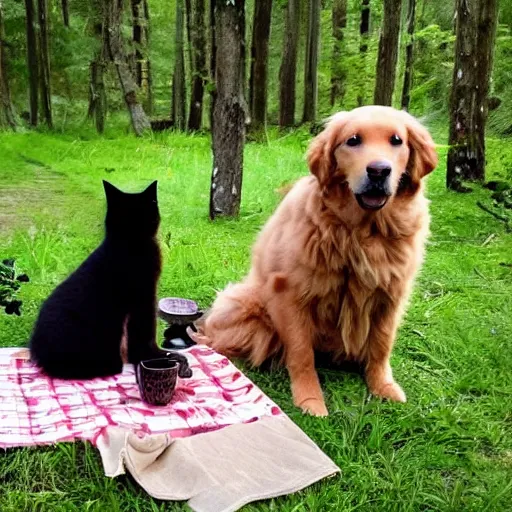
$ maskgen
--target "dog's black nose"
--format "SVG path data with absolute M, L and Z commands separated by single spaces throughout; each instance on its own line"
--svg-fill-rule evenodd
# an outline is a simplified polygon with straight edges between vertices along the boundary
M 375 161 L 368 164 L 366 169 L 369 178 L 373 181 L 379 181 L 383 180 L 390 175 L 391 171 L 391 166 L 389 162 L 385 161 Z

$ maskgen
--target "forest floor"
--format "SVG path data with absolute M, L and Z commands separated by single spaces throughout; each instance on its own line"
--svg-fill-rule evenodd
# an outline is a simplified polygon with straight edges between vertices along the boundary
M 465 196 L 445 190 L 445 155 L 441 149 L 441 166 L 429 177 L 428 194 L 431 200 L 432 234 L 425 262 L 406 318 L 400 330 L 392 360 L 395 376 L 409 396 L 407 404 L 386 403 L 370 397 L 360 375 L 330 370 L 320 370 L 330 416 L 325 419 L 305 417 L 292 405 L 286 371 L 268 373 L 247 369 L 248 375 L 341 467 L 342 475 L 324 481 L 294 495 L 248 506 L 243 510 L 314 511 L 414 511 L 418 510 L 461 511 L 509 511 L 512 499 L 512 237 L 504 224 L 475 205 L 479 201 L 493 209 L 489 191 L 479 187 Z M 272 136 L 267 144 L 249 143 L 246 148 L 242 211 L 239 220 L 211 222 L 207 218 L 211 161 L 209 140 L 204 136 L 160 135 L 140 140 L 126 134 L 112 139 L 36 133 L 0 134 L 0 258 L 15 257 L 20 270 L 32 279 L 21 287 L 22 317 L 7 316 L 0 310 L 0 346 L 25 346 L 42 299 L 101 241 L 105 203 L 101 178 L 128 190 L 138 190 L 158 178 L 164 268 L 159 287 L 160 296 L 182 296 L 197 300 L 203 308 L 211 303 L 216 290 L 242 277 L 249 267 L 250 244 L 278 202 L 277 187 L 307 172 L 303 156 L 310 134 L 300 132 L 282 137 Z M 152 501 L 129 477 L 105 478 L 98 453 L 89 445 L 78 443 L 35 449 L 12 449 L 0 454 L 0 511 L 133 511 L 186 510 L 185 505 Z M 489 178 L 502 174 L 512 166 L 511 141 L 489 140 Z

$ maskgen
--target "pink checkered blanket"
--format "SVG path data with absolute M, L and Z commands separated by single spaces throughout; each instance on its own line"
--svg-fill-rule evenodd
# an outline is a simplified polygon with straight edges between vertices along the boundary
M 85 381 L 67 381 L 49 378 L 30 362 L 18 356 L 19 348 L 0 348 L 0 448 L 49 444 L 77 439 L 90 441 L 94 444 L 106 427 L 120 426 L 131 430 L 150 434 L 167 433 L 174 437 L 184 437 L 221 428 L 230 425 L 252 422 L 263 417 L 283 415 L 278 407 L 225 357 L 204 346 L 196 346 L 181 352 L 188 358 L 193 374 L 191 379 L 179 380 L 172 402 L 166 407 L 153 407 L 141 402 L 132 365 L 125 365 L 122 373 L 116 376 Z

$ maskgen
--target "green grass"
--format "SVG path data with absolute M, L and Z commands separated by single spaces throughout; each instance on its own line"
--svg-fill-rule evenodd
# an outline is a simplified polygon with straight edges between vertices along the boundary
M 250 376 L 342 469 L 342 474 L 287 497 L 248 506 L 245 510 L 313 511 L 393 510 L 504 511 L 512 507 L 512 239 L 502 223 L 475 206 L 478 200 L 492 207 L 488 191 L 476 187 L 472 194 L 460 195 L 444 190 L 444 162 L 429 179 L 432 219 L 432 235 L 425 265 L 418 281 L 409 312 L 399 333 L 392 361 L 396 377 L 408 395 L 408 404 L 400 405 L 371 400 L 360 376 L 326 369 L 320 372 L 331 416 L 323 420 L 304 416 L 292 406 L 286 372 L 248 372 Z M 200 136 L 166 135 L 140 140 L 124 135 L 109 138 L 28 134 L 0 134 L 0 257 L 15 257 L 21 271 L 29 274 L 32 282 L 22 285 L 23 315 L 17 318 L 0 313 L 0 346 L 25 345 L 42 299 L 101 241 L 104 210 L 102 177 L 126 189 L 136 190 L 158 178 L 164 267 L 159 294 L 191 297 L 205 307 L 228 281 L 239 279 L 248 268 L 251 242 L 279 200 L 276 187 L 307 172 L 303 155 L 309 136 L 304 133 L 271 138 L 269 144 L 247 144 L 241 219 L 211 223 L 207 217 L 211 161 L 209 139 Z M 186 510 L 182 504 L 153 501 L 128 477 L 106 479 L 97 452 L 89 445 L 80 443 L 33 449 L 13 449 L 0 454 L 0 511 L 129 511 Z M 489 177 L 506 171 L 512 160 L 511 141 L 489 140 Z

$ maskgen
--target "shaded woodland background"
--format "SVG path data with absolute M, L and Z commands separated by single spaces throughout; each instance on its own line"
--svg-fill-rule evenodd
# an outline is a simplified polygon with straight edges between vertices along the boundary
M 306 123 L 318 130 L 317 123 L 332 112 L 372 103 L 389 104 L 404 109 L 449 132 L 448 187 L 461 191 L 469 190 L 461 182 L 485 179 L 485 127 L 496 136 L 512 135 L 512 2 L 488 0 L 155 0 L 0 0 L 0 125 L 16 129 L 45 128 L 65 132 L 94 125 L 98 132 L 128 126 L 127 112 L 133 129 L 138 136 L 148 129 L 209 130 L 217 118 L 218 130 L 212 134 L 214 169 L 220 169 L 219 180 L 225 172 L 229 190 L 240 189 L 246 131 L 252 140 L 265 140 L 265 130 L 274 125 L 287 128 Z M 210 215 L 238 213 L 239 196 L 234 204 L 210 205 Z M 213 105 L 220 98 L 216 115 Z

